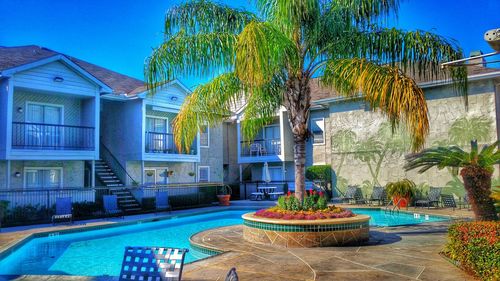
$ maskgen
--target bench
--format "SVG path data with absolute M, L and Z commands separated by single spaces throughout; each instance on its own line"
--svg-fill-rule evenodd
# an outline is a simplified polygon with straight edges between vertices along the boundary
M 269 195 L 271 198 L 277 199 L 279 196 L 284 195 L 284 192 L 280 192 L 282 191 L 278 192 L 270 192 Z
M 252 192 L 250 198 L 250 200 L 255 200 L 253 201 L 259 200 L 260 197 L 260 200 L 262 200 L 264 196 L 264 193 L 262 192 Z

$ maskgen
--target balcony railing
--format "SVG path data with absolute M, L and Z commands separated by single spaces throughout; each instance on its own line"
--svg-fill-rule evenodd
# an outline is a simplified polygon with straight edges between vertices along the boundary
M 181 154 L 174 143 L 174 135 L 170 133 L 146 132 L 145 135 L 145 151 L 148 153 L 152 153 L 175 154 L 180 154 L 195 155 L 197 154 L 196 145 L 192 144 L 190 151 L 183 151 Z M 196 143 L 196 141 L 193 142 Z
M 241 156 L 251 156 L 255 157 L 262 156 L 281 155 L 281 139 L 277 138 L 278 139 L 260 139 L 252 141 L 241 141 Z
M 29 149 L 52 150 L 84 150 L 89 151 L 95 149 L 95 141 L 94 137 L 95 131 L 95 127 L 75 126 L 37 123 L 13 122 L 12 131 L 12 148 L 17 149 Z

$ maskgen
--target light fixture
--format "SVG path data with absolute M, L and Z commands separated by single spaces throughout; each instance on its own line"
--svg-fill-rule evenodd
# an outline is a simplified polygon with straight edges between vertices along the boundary
M 177 96 L 174 96 L 170 97 L 170 100 L 173 101 L 177 101 L 178 99 L 178 97 Z
M 18 107 L 17 110 L 18 113 L 23 113 L 23 108 L 22 107 Z
M 53 78 L 53 81 L 56 82 L 63 82 L 64 80 L 64 78 L 59 76 L 57 76 Z
M 16 176 L 17 178 L 21 177 L 21 173 L 19 172 L 15 172 L 14 176 L 15 174 L 15 178 Z

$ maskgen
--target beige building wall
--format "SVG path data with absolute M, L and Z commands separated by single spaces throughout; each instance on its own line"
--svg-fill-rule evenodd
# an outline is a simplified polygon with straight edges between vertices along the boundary
M 341 130 L 350 130 L 356 134 L 357 141 L 363 141 L 375 135 L 381 124 L 387 121 L 380 113 L 371 111 L 361 102 L 345 102 L 330 105 L 328 120 L 325 123 L 325 145 L 309 145 L 311 158 L 307 164 L 331 164 L 333 169 L 340 172 L 337 176 L 339 186 L 352 185 L 361 185 L 369 195 L 370 190 L 368 182 L 374 183 L 373 171 L 377 166 L 373 161 L 371 167 L 365 162 L 356 157 L 356 150 L 343 152 L 332 149 L 332 135 Z M 494 142 L 497 138 L 497 127 L 495 103 L 495 91 L 494 80 L 484 80 L 469 83 L 469 107 L 466 111 L 463 98 L 455 96 L 451 86 L 445 86 L 425 89 L 430 121 L 430 132 L 426 142 L 426 147 L 430 147 L 447 140 L 450 128 L 455 121 L 462 117 L 470 118 L 477 117 L 483 117 L 491 121 L 491 126 L 484 142 Z M 377 181 L 383 186 L 388 182 L 406 178 L 413 180 L 417 185 L 436 186 L 444 187 L 450 193 L 460 192 L 460 188 L 454 187 L 452 174 L 447 170 L 438 170 L 434 168 L 422 174 L 413 171 L 405 172 L 402 166 L 406 163 L 403 156 L 411 151 L 406 151 L 386 156 L 380 165 Z M 312 112 L 312 117 L 325 114 L 324 110 Z
M 222 182 L 224 177 L 223 164 L 223 148 L 224 144 L 223 139 L 223 124 L 219 124 L 210 127 L 209 132 L 210 141 L 209 142 L 209 147 L 200 147 L 200 161 L 199 166 L 210 166 L 210 182 Z

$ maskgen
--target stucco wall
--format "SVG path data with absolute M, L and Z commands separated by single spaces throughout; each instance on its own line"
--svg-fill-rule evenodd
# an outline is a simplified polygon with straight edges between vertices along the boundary
M 11 161 L 11 176 L 10 174 L 11 188 L 23 188 L 24 174 L 24 168 L 27 167 L 63 167 L 63 187 L 84 187 L 84 161 Z M 6 161 L 0 161 L 0 188 L 6 188 Z M 21 177 L 15 177 L 15 172 L 21 172 Z
M 222 124 L 218 124 L 210 127 L 210 142 L 208 148 L 204 147 L 200 147 L 200 161 L 199 166 L 210 166 L 210 182 L 222 182 L 224 177 L 223 164 L 223 131 Z
M 419 184 L 444 187 L 447 193 L 463 193 L 463 189 L 457 188 L 450 172 L 446 169 L 439 171 L 434 168 L 420 175 L 415 171 L 405 172 L 402 167 L 405 163 L 403 156 L 411 151 L 407 150 L 394 153 L 387 153 L 381 162 L 371 161 L 370 165 L 359 156 L 359 144 L 376 135 L 382 124 L 387 121 L 380 113 L 368 111 L 362 102 L 350 102 L 330 105 L 329 121 L 326 126 L 327 130 L 327 137 L 325 147 L 308 145 L 313 159 L 307 164 L 323 164 L 325 157 L 335 170 L 340 181 L 339 185 L 346 184 L 356 184 L 364 186 L 368 190 L 368 182 L 377 182 L 384 185 L 388 182 L 404 178 L 408 178 Z M 430 132 L 426 142 L 426 147 L 434 146 L 440 143 L 450 143 L 449 136 L 450 128 L 460 117 L 465 117 L 469 120 L 478 117 L 492 121 L 482 143 L 496 141 L 496 130 L 495 95 L 492 80 L 484 82 L 471 82 L 469 93 L 469 109 L 465 109 L 463 99 L 454 95 L 451 87 L 440 87 L 425 90 L 430 120 Z M 340 151 L 332 147 L 332 136 L 342 130 L 349 130 L 355 133 L 355 140 L 352 144 L 351 151 Z M 394 140 L 394 135 L 388 138 Z M 377 167 L 380 167 L 377 176 Z

